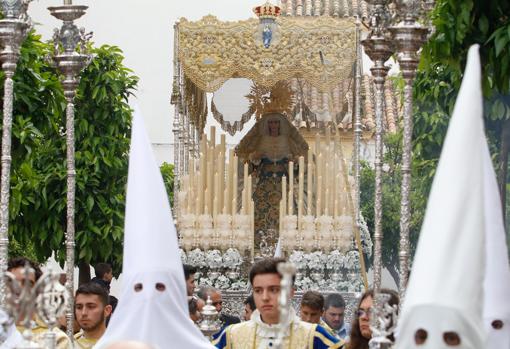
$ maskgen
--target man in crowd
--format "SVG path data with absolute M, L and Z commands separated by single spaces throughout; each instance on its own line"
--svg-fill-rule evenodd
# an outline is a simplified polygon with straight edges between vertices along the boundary
M 251 294 L 245 299 L 244 304 L 244 310 L 243 315 L 244 321 L 249 321 L 253 312 L 256 308 L 256 306 L 254 300 L 253 294 Z
M 325 309 L 323 317 L 323 321 L 333 330 L 337 337 L 346 340 L 350 332 L 350 328 L 348 327 L 344 320 L 345 308 L 345 302 L 343 298 L 340 294 L 336 293 L 332 293 L 326 297 L 325 302 Z
M 303 294 L 300 307 L 300 316 L 301 320 L 306 322 L 318 324 L 320 323 L 321 318 L 324 308 L 324 298 L 319 292 L 313 291 L 308 291 Z
M 185 264 L 183 265 L 186 284 L 187 296 L 189 297 L 193 296 L 194 291 L 196 286 L 195 285 L 195 278 L 196 268 L 190 265 Z
M 16 258 L 9 260 L 7 270 L 13 274 L 18 282 L 22 285 L 29 281 L 31 287 L 33 287 L 37 281 L 42 276 L 42 272 L 38 264 L 24 257 L 16 257 Z M 34 320 L 35 324 L 32 328 L 33 337 L 32 340 L 38 344 L 45 346 L 45 335 L 49 330 L 47 326 L 34 314 Z M 70 341 L 66 334 L 58 328 L 56 327 L 52 329 L 56 336 L 57 349 L 68 349 L 70 346 Z M 22 320 L 17 324 L 18 332 L 23 333 L 24 329 Z M 25 271 L 25 266 L 27 266 L 33 270 L 33 272 L 29 273 L 27 277 Z
M 94 282 L 100 285 L 106 289 L 108 294 L 109 294 L 110 290 L 110 285 L 113 278 L 113 274 L 111 265 L 106 263 L 98 263 L 94 268 L 96 277 L 92 278 L 91 282 Z
M 240 323 L 240 318 L 234 316 L 222 313 L 222 306 L 223 304 L 221 291 L 209 286 L 201 288 L 198 292 L 198 297 L 202 299 L 205 302 L 207 302 L 207 298 L 210 297 L 213 305 L 216 309 L 219 314 L 219 317 L 222 324 L 222 329 L 232 324 Z
M 188 304 L 189 312 L 191 320 L 195 323 L 198 323 L 201 319 L 201 313 L 203 308 L 205 304 L 203 300 L 202 299 L 195 296 L 190 296 L 192 297 L 188 297 Z
M 110 315 L 112 307 L 108 304 L 108 295 L 105 289 L 96 283 L 91 282 L 82 285 L 77 289 L 75 299 L 75 317 L 81 329 L 81 331 L 75 335 L 75 341 L 78 348 L 85 349 L 93 348 L 96 343 L 102 336 L 106 330 L 105 319 Z
M 249 275 L 249 279 L 252 286 L 256 309 L 253 313 L 250 320 L 227 327 L 213 343 L 217 348 L 224 349 L 241 348 L 270 348 L 274 346 L 279 334 L 280 326 L 276 326 L 279 322 L 279 302 L 281 277 L 277 269 L 278 264 L 285 261 L 279 258 L 271 258 L 259 261 L 252 266 Z M 290 328 L 285 332 L 282 348 L 289 349 L 297 348 L 320 349 L 327 348 L 332 349 L 343 348 L 343 342 L 332 336 L 323 328 L 319 325 L 302 322 L 291 308 L 288 322 L 282 325 Z

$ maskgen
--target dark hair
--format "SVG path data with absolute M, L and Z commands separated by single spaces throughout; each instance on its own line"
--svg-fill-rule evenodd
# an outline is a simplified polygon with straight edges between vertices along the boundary
M 195 274 L 197 271 L 197 269 L 193 266 L 186 264 L 183 265 L 185 280 L 187 280 L 189 279 L 191 275 Z
M 249 305 L 249 306 L 252 311 L 256 310 L 256 305 L 254 299 L 253 294 L 251 294 L 244 300 L 243 304 L 245 305 Z
M 278 264 L 286 262 L 284 258 L 266 258 L 254 263 L 249 273 L 250 284 L 253 285 L 253 281 L 255 276 L 263 274 L 276 274 L 280 275 L 277 269 Z M 294 283 L 294 276 L 293 281 Z
M 79 295 L 81 294 L 86 295 L 97 295 L 100 299 L 101 303 L 105 306 L 109 304 L 109 298 L 108 294 L 105 289 L 98 284 L 94 282 L 89 282 L 79 286 L 79 287 L 76 291 L 75 298 Z
M 39 266 L 39 264 L 25 257 L 18 256 L 20 257 L 15 257 L 9 260 L 8 263 L 7 271 L 12 271 L 13 269 L 20 268 L 24 268 L 27 264 L 31 267 L 30 268 L 34 269 L 35 275 L 35 280 L 37 281 L 42 275 L 43 274 Z
M 98 263 L 94 268 L 96 277 L 102 279 L 106 273 L 108 273 L 112 271 L 112 268 L 110 264 L 106 263 Z
M 345 308 L 346 306 L 345 301 L 341 294 L 337 293 L 332 293 L 327 296 L 325 300 L 324 309 L 326 310 L 330 308 L 330 307 L 341 308 Z
M 351 326 L 350 340 L 349 344 L 348 349 L 368 349 L 369 347 L 368 343 L 370 339 L 363 337 L 359 328 L 359 318 L 354 314 Z M 399 299 L 398 295 L 394 290 L 388 289 L 380 289 L 380 293 L 385 293 L 390 295 L 390 298 L 388 302 L 391 305 L 399 305 Z M 356 310 L 359 310 L 361 304 L 365 299 L 369 297 L 374 298 L 374 290 L 370 289 L 365 292 L 361 297 L 358 304 Z M 389 338 L 394 341 L 393 334 Z
M 316 291 L 308 291 L 303 294 L 301 301 L 301 307 L 303 306 L 307 306 L 315 310 L 323 311 L 324 309 L 324 299 L 323 295 Z

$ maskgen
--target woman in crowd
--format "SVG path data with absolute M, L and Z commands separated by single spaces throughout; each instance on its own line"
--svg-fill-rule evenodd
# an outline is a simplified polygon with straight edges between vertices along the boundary
M 347 349 L 369 349 L 369 342 L 372 337 L 372 332 L 370 328 L 370 318 L 372 311 L 374 294 L 374 290 L 368 290 L 362 295 L 353 319 L 351 328 L 350 339 Z M 398 305 L 399 301 L 398 295 L 395 291 L 388 289 L 382 289 L 379 291 L 390 295 L 389 304 L 392 305 Z M 393 341 L 395 339 L 389 338 Z

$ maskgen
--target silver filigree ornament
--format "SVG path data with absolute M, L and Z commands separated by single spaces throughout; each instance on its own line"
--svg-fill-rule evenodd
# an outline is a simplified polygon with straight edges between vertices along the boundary
M 34 348 L 41 348 L 40 345 L 32 341 L 33 316 L 36 312 L 39 317 L 46 325 L 48 329 L 44 336 L 44 348 L 51 349 L 56 348 L 56 336 L 52 329 L 56 326 L 57 320 L 64 312 L 68 300 L 65 289 L 59 282 L 59 274 L 55 273 L 51 271 L 42 275 L 33 286 L 29 280 L 34 277 L 35 271 L 27 265 L 22 271 L 24 275 L 24 282 L 20 284 L 12 273 L 6 273 L 6 287 L 5 308 L 10 320 L 7 324 L 10 325 L 21 322 L 25 329 L 22 334 L 23 340 L 17 349 Z
M 390 305 L 389 302 L 391 295 L 384 293 L 376 293 L 374 300 L 374 306 L 371 310 L 372 312 L 370 318 L 370 328 L 372 332 L 372 337 L 369 343 L 370 349 L 379 349 L 390 348 L 393 344 L 389 337 L 394 333 L 397 326 L 398 312 L 398 304 Z

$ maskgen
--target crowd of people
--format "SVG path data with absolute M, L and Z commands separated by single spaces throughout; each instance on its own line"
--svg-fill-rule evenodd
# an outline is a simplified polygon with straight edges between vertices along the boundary
M 248 338 L 256 343 L 264 343 L 271 348 L 278 335 L 278 328 L 270 325 L 278 323 L 279 310 L 278 297 L 280 290 L 280 276 L 276 270 L 277 264 L 285 260 L 276 258 L 263 260 L 254 264 L 250 273 L 250 280 L 253 292 L 244 301 L 244 308 L 239 317 L 225 312 L 223 306 L 223 299 L 221 290 L 208 286 L 197 288 L 195 282 L 196 269 L 189 265 L 183 265 L 190 319 L 198 326 L 201 319 L 201 311 L 209 298 L 216 309 L 221 326 L 220 330 L 212 336 L 215 348 L 238 348 L 231 343 L 239 343 Z M 313 337 L 313 344 L 308 348 L 334 348 L 367 349 L 371 334 L 369 323 L 373 300 L 373 291 L 369 290 L 363 294 L 349 324 L 345 317 L 347 304 L 340 293 L 330 293 L 325 296 L 318 291 L 307 291 L 302 296 L 298 314 L 292 312 L 289 327 L 296 330 L 285 339 L 296 345 L 309 336 Z M 74 340 L 70 340 L 66 334 L 66 325 L 65 316 L 60 319 L 59 326 L 54 328 L 58 349 L 69 349 L 74 342 L 74 348 L 81 349 L 93 348 L 106 331 L 108 322 L 114 311 L 118 301 L 115 297 L 109 294 L 110 286 L 113 275 L 111 265 L 104 263 L 100 263 L 95 266 L 95 277 L 89 282 L 81 284 L 75 291 L 74 305 L 75 325 L 73 330 Z M 9 260 L 8 269 L 20 284 L 29 282 L 33 287 L 43 273 L 38 264 L 24 257 L 19 257 Z M 32 323 L 33 341 L 43 345 L 48 327 L 34 314 Z M 398 295 L 392 290 L 381 290 L 391 295 L 390 304 L 398 304 Z M 17 325 L 18 332 L 22 334 L 24 322 L 22 318 Z M 140 344 L 133 342 L 126 347 L 143 348 Z M 23 269 L 28 266 L 34 271 L 27 274 Z

